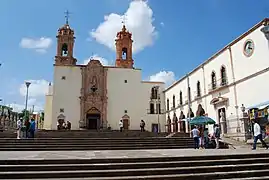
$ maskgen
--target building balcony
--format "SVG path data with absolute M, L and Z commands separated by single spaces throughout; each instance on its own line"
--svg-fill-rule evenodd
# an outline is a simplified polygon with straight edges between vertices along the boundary
M 226 79 L 220 79 L 216 81 L 212 83 L 211 82 L 208 86 L 208 90 L 210 94 L 210 92 L 214 92 L 218 90 L 219 90 L 228 86 L 228 80 Z
M 156 109 L 147 109 L 147 114 L 151 114 L 155 115 L 153 114 L 157 115 L 160 114 L 158 115 L 163 114 L 165 113 L 164 109 L 160 109 L 159 111 Z

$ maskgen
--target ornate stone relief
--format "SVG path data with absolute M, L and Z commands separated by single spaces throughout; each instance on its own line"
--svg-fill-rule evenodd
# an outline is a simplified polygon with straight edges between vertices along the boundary
M 81 99 L 81 119 L 84 123 L 85 126 L 86 124 L 86 116 L 89 110 L 93 108 L 97 109 L 101 114 L 101 126 L 105 128 L 107 125 L 107 95 L 106 91 L 107 87 L 106 88 L 107 82 L 107 74 L 106 70 L 98 60 L 90 60 L 86 67 L 82 67 L 82 78 Z

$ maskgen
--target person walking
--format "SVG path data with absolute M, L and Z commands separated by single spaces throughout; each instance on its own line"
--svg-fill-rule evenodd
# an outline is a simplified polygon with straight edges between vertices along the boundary
M 34 119 L 31 119 L 29 131 L 30 135 L 30 138 L 34 138 L 35 132 L 35 130 L 36 126 L 35 128 L 36 124 Z
M 17 139 L 21 139 L 21 134 L 22 122 L 22 118 L 21 118 L 17 120 Z
M 252 150 L 256 150 L 256 145 L 258 140 L 260 140 L 260 141 L 265 148 L 268 149 L 268 146 L 264 141 L 262 137 L 261 130 L 261 128 L 257 121 L 258 120 L 254 120 L 255 124 L 254 122 L 254 129 L 253 127 L 254 131 L 254 141 L 253 145 Z
M 199 149 L 199 135 L 200 133 L 198 129 L 197 130 L 197 126 L 194 126 L 194 127 L 191 132 L 192 132 L 192 136 L 194 140 L 194 149 Z
M 144 120 L 141 120 L 140 125 L 141 132 L 144 132 L 145 130 L 145 124 Z
M 220 129 L 218 125 L 219 124 L 215 124 L 214 131 L 214 136 L 216 145 L 216 149 L 219 149 L 219 145 L 220 133 Z
M 121 132 L 123 131 L 123 121 L 122 118 L 119 122 L 120 133 Z

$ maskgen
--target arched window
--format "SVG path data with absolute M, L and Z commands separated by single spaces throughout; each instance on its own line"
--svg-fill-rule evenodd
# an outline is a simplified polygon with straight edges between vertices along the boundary
M 175 108 L 176 104 L 175 99 L 175 95 L 173 95 L 173 108 Z
M 167 99 L 167 111 L 169 111 L 169 99 Z
M 188 101 L 191 101 L 191 89 L 192 88 L 188 87 Z
M 68 54 L 68 48 L 67 44 L 63 44 L 62 46 L 62 50 L 61 55 L 63 56 L 67 56 Z
M 127 48 L 122 48 L 122 59 L 125 60 L 127 59 Z
M 211 74 L 211 81 L 213 91 L 215 89 L 216 89 L 217 86 L 216 81 L 216 73 L 213 71 Z
M 180 95 L 179 99 L 180 103 L 179 101 L 180 105 L 184 105 L 183 104 L 182 91 L 180 91 L 180 93 L 179 97 Z
M 222 86 L 227 85 L 227 78 L 226 69 L 223 65 L 221 68 L 221 84 Z
M 201 97 L 201 92 L 200 81 L 198 81 L 197 84 L 197 97 Z
M 158 97 L 158 87 L 153 87 L 151 90 L 151 99 L 157 99 Z
M 150 114 L 155 114 L 155 112 L 154 103 L 150 103 Z

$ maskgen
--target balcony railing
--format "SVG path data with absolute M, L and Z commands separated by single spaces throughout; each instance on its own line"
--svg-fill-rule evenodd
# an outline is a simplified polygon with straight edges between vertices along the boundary
M 165 113 L 164 109 L 160 109 L 158 112 L 158 109 L 153 109 L 155 110 L 151 109 L 147 109 L 147 114 L 164 114 Z
M 228 85 L 228 81 L 227 78 L 223 78 L 218 80 L 214 82 L 213 82 L 208 85 L 208 90 L 209 92 L 214 91 L 220 88 L 224 87 Z

